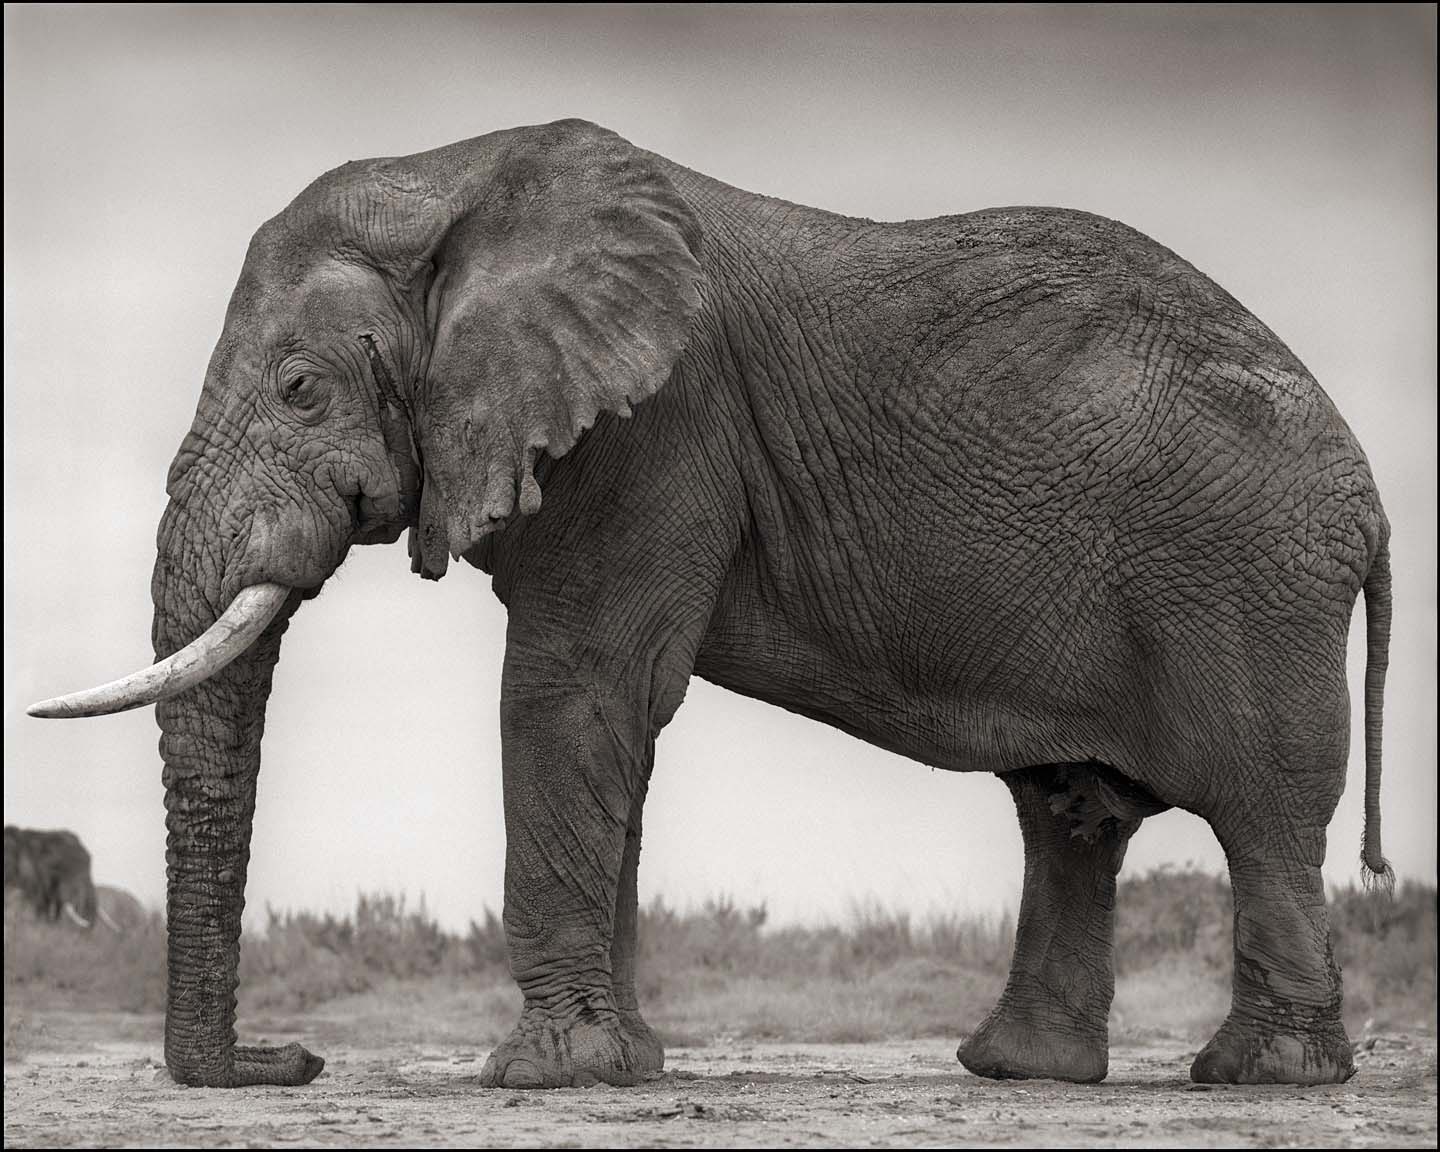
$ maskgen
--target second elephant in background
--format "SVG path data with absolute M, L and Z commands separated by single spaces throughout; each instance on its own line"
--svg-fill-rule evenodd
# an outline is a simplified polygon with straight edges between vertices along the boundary
M 96 891 L 91 874 L 91 857 L 77 836 L 68 830 L 30 830 L 6 824 L 4 831 L 4 885 L 18 889 L 40 918 L 53 921 L 64 915 L 82 928 L 91 928 L 97 917 Z
M 118 933 L 125 934 L 141 929 L 153 920 L 160 924 L 159 914 L 146 908 L 137 897 L 125 889 L 108 885 L 96 885 L 96 916 L 99 923 Z

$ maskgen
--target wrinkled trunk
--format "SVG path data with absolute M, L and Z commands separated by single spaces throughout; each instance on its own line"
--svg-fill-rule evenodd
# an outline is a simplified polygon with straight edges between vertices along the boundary
M 298 595 L 244 654 L 209 680 L 157 706 L 167 815 L 168 988 L 165 1051 L 170 1073 L 182 1083 L 227 1086 L 276 1080 L 258 1073 L 257 1064 L 271 1063 L 276 1054 L 236 1049 L 234 1029 L 240 929 L 265 711 L 281 638 Z M 155 609 L 153 637 L 157 657 L 167 656 L 200 634 L 218 616 L 223 563 L 212 524 L 202 523 L 195 509 L 173 499 L 160 528 L 160 549 L 152 587 Z

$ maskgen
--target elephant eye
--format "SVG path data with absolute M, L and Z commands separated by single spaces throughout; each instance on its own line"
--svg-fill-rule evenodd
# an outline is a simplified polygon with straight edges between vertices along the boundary
M 314 379 L 309 374 L 299 374 L 282 383 L 281 392 L 283 400 L 288 404 L 294 406 L 304 406 L 313 399 L 311 385 Z

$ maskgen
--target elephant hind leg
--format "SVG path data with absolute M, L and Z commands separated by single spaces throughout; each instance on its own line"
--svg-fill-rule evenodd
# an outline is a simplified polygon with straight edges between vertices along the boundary
M 1342 994 L 1340 971 L 1333 957 L 1321 870 L 1329 811 L 1296 816 L 1285 798 L 1252 805 L 1231 824 L 1214 827 L 1227 854 L 1234 900 L 1234 957 L 1232 1009 L 1222 1027 L 1195 1059 L 1190 1072 L 1196 1082 L 1317 1084 L 1344 1082 L 1354 1073 L 1354 1062 L 1341 1016 Z
M 1017 804 L 1025 851 L 1024 886 L 1011 971 L 999 1004 L 956 1054 L 967 1069 L 981 1076 L 1004 1079 L 1049 1078 L 1081 1082 L 1099 1082 L 1108 1071 L 1108 1015 L 1113 993 L 1113 919 L 1116 878 L 1129 840 L 1145 816 L 1166 807 L 1120 773 L 1099 764 L 1073 764 L 1032 768 L 1001 775 Z

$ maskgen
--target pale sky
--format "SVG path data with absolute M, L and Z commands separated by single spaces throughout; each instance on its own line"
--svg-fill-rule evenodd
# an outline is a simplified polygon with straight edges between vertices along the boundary
M 127 673 L 150 659 L 150 574 L 166 469 L 192 416 L 203 374 L 251 233 L 321 172 L 353 158 L 411 153 L 497 129 L 577 115 L 736 186 L 844 213 L 897 220 L 1015 204 L 1067 205 L 1123 220 L 1181 254 L 1238 298 L 1286 341 L 1330 393 L 1368 451 L 1393 527 L 1395 615 L 1385 716 L 1384 845 L 1401 878 L 1436 879 L 1436 537 L 1435 18 L 1432 6 L 845 8 L 113 7 L 5 8 L 5 821 L 75 830 L 93 852 L 95 876 L 159 905 L 164 891 L 164 816 L 153 710 L 69 723 L 26 718 L 27 703 Z M 269 712 L 248 891 L 250 924 L 270 905 L 347 911 L 360 891 L 420 892 L 449 927 L 500 905 L 504 854 L 497 714 L 505 614 L 481 573 L 457 564 L 438 586 L 411 576 L 404 546 L 357 549 L 323 595 L 298 613 L 284 645 Z M 1021 842 L 1007 789 L 992 776 L 940 773 L 698 680 L 660 744 L 645 826 L 640 893 L 683 905 L 722 893 L 768 905 L 778 920 L 833 918 L 868 900 L 911 910 L 995 911 L 1019 905 Z M 1356 616 L 1350 659 L 1355 728 L 1347 790 L 1331 828 L 1327 876 L 1338 883 L 1358 879 L 1363 775 L 1359 730 L 1364 629 Z M 1131 843 L 1127 872 L 1169 863 L 1224 864 L 1209 827 L 1186 813 L 1151 818 Z

